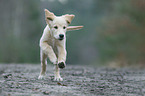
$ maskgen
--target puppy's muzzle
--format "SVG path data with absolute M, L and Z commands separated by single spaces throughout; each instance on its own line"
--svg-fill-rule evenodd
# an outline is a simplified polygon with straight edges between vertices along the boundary
M 63 34 L 59 34 L 59 40 L 63 40 L 64 39 L 64 35 Z

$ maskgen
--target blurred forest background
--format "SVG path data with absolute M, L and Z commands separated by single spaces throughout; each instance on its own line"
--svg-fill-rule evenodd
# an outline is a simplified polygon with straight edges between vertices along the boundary
M 91 65 L 89 64 L 97 65 L 106 64 L 119 65 L 119 66 L 136 64 L 137 65 L 145 63 L 145 0 L 0 0 L 0 63 L 40 63 L 39 56 L 39 40 L 46 25 L 44 17 L 44 9 L 46 8 L 57 15 L 70 14 L 75 14 L 75 18 L 73 20 L 71 25 L 82 25 L 85 27 L 78 31 L 73 31 L 67 32 L 67 53 L 68 51 L 67 62 L 69 64 L 86 64 Z

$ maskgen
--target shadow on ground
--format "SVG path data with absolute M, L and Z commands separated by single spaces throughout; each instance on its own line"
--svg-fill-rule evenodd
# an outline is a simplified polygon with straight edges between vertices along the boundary
M 57 82 L 53 81 L 53 67 L 48 64 L 47 69 L 46 79 L 44 80 L 38 80 L 37 78 L 39 74 L 40 70 L 40 65 L 20 64 L 19 65 L 15 64 L 0 64 L 0 96 L 45 96 L 49 95 L 50 96 L 144 96 L 145 92 L 145 70 L 134 69 L 126 68 L 119 69 L 107 68 L 96 68 L 84 66 L 77 66 L 67 65 L 66 69 L 61 70 L 61 74 L 64 80 L 65 81 L 59 82 Z

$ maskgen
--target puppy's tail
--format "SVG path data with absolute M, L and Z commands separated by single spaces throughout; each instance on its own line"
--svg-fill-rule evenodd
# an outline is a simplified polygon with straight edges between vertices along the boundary
M 67 29 L 67 31 L 78 30 L 79 30 L 84 27 L 82 26 L 68 26 Z

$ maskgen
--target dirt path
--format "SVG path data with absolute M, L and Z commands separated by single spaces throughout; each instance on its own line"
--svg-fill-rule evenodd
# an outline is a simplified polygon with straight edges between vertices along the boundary
M 46 95 L 53 96 L 144 96 L 145 92 L 145 70 L 129 69 L 122 69 L 102 68 L 95 68 L 83 66 L 83 67 L 79 66 L 75 66 L 69 65 L 63 70 L 61 70 L 62 76 L 64 80 L 63 82 L 57 82 L 53 81 L 53 66 L 48 65 L 47 68 L 47 76 L 45 80 L 38 80 L 37 78 L 39 74 L 40 70 L 40 65 L 35 65 L 25 64 L 21 65 L 11 64 L 10 65 L 4 64 L 0 64 L 0 96 L 48 96 Z

